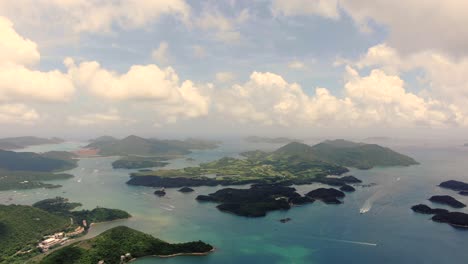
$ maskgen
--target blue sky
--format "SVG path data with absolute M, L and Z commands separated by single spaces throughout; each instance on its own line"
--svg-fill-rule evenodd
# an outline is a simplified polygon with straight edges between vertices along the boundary
M 355 135 L 366 134 L 370 135 L 401 131 L 414 134 L 423 131 L 448 131 L 461 135 L 466 131 L 468 110 L 464 104 L 468 91 L 468 34 L 464 28 L 467 19 L 461 11 L 467 4 L 452 0 L 446 2 L 415 0 L 393 3 L 387 1 L 343 0 L 259 0 L 255 1 L 123 0 L 87 1 L 24 0 L 20 1 L 0 1 L 0 89 L 0 120 L 5 134 L 24 134 L 33 127 L 37 133 L 71 136 L 111 133 L 122 135 L 130 133 L 172 135 L 188 130 L 194 134 L 212 133 L 216 134 L 251 133 L 310 135 L 344 131 Z

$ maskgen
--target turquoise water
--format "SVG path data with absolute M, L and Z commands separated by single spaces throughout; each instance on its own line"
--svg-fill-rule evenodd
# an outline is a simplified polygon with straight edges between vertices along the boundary
M 399 151 L 412 156 L 422 164 L 404 168 L 377 168 L 366 171 L 354 170 L 350 173 L 368 183 L 378 184 L 367 188 L 358 187 L 356 192 L 348 195 L 342 205 L 325 205 L 319 202 L 285 211 L 269 213 L 265 218 L 245 218 L 219 212 L 212 203 L 197 203 L 194 198 L 199 194 L 209 194 L 220 187 L 197 187 L 195 193 L 183 194 L 174 189 L 168 189 L 166 197 L 160 198 L 153 195 L 154 188 L 130 186 L 125 184 L 130 170 L 113 170 L 110 164 L 116 157 L 80 159 L 78 168 L 69 171 L 76 176 L 68 180 L 55 181 L 63 188 L 48 190 L 44 189 L 0 192 L 0 203 L 30 204 L 41 199 L 57 196 L 63 196 L 82 203 L 84 208 L 101 206 L 126 210 L 133 215 L 131 219 L 95 225 L 86 237 L 93 236 L 113 226 L 126 225 L 171 242 L 181 242 L 201 239 L 216 246 L 216 252 L 206 257 L 179 257 L 167 259 L 149 258 L 141 259 L 133 263 L 339 263 L 461 263 L 468 258 L 468 231 L 457 230 L 447 225 L 431 222 L 428 216 L 413 213 L 410 209 L 413 204 L 424 203 L 431 205 L 427 200 L 431 195 L 444 193 L 449 194 L 467 204 L 468 198 L 435 186 L 444 180 L 453 179 L 468 181 L 468 149 L 457 148 L 399 147 Z M 190 155 L 198 161 L 192 163 L 182 159 L 174 161 L 171 167 L 181 167 L 215 159 L 226 155 L 235 157 L 239 151 L 267 146 L 240 146 L 233 143 L 213 151 L 199 151 Z M 71 149 L 80 143 L 68 143 L 54 146 L 35 147 L 34 151 L 44 151 L 54 149 Z M 321 185 L 296 186 L 300 192 L 307 192 Z M 361 215 L 358 210 L 367 204 L 371 211 Z M 293 220 L 283 225 L 278 220 L 288 216 Z

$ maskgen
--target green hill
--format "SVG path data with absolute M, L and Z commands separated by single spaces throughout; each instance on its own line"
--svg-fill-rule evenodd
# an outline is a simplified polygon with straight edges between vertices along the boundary
M 29 152 L 16 152 L 10 151 L 0 150 L 0 170 L 17 171 L 25 171 L 46 172 L 59 171 L 63 170 L 70 169 L 76 166 L 76 161 L 72 160 L 72 156 L 66 157 L 62 152 L 54 153 L 56 152 L 51 152 L 40 154 Z
M 325 141 L 312 147 L 317 156 L 322 160 L 328 162 L 339 164 L 344 166 L 360 168 L 361 169 L 368 169 L 377 166 L 383 167 L 392 166 L 406 166 L 418 164 L 413 158 L 394 151 L 389 148 L 384 147 L 374 144 L 356 143 L 343 140 L 334 140 L 332 141 Z
M 132 135 L 120 140 L 101 140 L 95 141 L 88 145 L 87 148 L 99 149 L 99 155 L 111 156 L 109 155 L 124 156 L 130 155 L 149 156 L 177 156 L 189 154 L 191 149 L 198 149 L 217 148 L 217 142 L 189 139 L 184 141 L 176 140 L 170 140 L 148 139 Z
M 338 140 L 328 140 L 312 146 L 301 143 L 293 142 L 288 144 L 273 152 L 270 156 L 273 157 L 283 157 L 294 156 L 302 158 L 306 160 L 319 160 L 328 163 L 341 165 L 342 166 L 353 167 L 361 169 L 369 169 L 376 166 L 406 166 L 418 164 L 414 159 L 405 155 L 396 152 L 388 148 L 373 144 L 357 143 L 340 139 Z
M 51 144 L 55 144 L 65 142 L 61 139 L 57 138 L 42 138 L 30 136 L 26 136 L 22 137 L 16 137 L 4 138 L 0 139 L 0 149 L 8 150 L 15 149 L 19 149 L 24 148 L 30 146 L 36 145 Z
M 43 183 L 41 181 L 64 179 L 73 177 L 72 175 L 63 173 L 57 174 L 56 172 L 71 169 L 77 166 L 77 161 L 74 155 L 68 152 L 56 151 L 40 154 L 28 152 L 17 152 L 0 150 L 0 190 L 44 188 L 49 188 L 60 187 L 60 185 L 55 185 Z
M 0 263 L 24 263 L 24 260 L 37 253 L 36 244 L 41 240 L 44 235 L 50 234 L 64 230 L 69 226 L 70 222 L 69 218 L 53 214 L 30 206 L 16 205 L 0 205 Z M 29 254 L 18 254 L 14 256 L 18 251 L 27 251 L 33 249 Z
M 121 256 L 130 253 L 131 257 L 126 258 L 126 262 L 131 258 L 137 258 L 146 256 L 157 255 L 190 254 L 192 253 L 203 254 L 209 253 L 214 247 L 201 241 L 176 244 L 171 244 L 139 231 L 123 226 L 119 226 L 106 231 L 94 238 L 87 240 L 78 242 L 58 250 L 45 257 L 40 263 L 43 264 L 57 264 L 61 263 L 74 264 L 95 264 L 102 260 L 108 264 L 116 264 L 121 263 Z

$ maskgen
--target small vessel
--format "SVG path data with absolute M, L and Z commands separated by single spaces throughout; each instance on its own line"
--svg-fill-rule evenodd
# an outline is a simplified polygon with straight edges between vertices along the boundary
M 367 208 L 361 208 L 360 210 L 360 214 L 363 214 L 368 212 L 370 210 Z

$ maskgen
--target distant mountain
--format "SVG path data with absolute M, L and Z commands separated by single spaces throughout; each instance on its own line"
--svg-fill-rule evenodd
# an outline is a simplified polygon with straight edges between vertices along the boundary
M 320 160 L 320 159 L 316 154 L 313 148 L 310 146 L 306 144 L 297 142 L 292 142 L 278 149 L 269 155 L 273 158 L 288 157 L 297 157 L 301 158 L 305 160 Z
M 353 167 L 361 169 L 369 169 L 376 166 L 406 166 L 418 164 L 414 159 L 405 155 L 396 152 L 388 148 L 373 144 L 357 143 L 340 139 L 338 140 L 328 140 L 312 146 L 307 145 L 302 143 L 294 142 L 288 144 L 275 151 L 271 154 L 273 157 L 284 156 L 294 156 L 309 160 L 317 160 L 333 164 L 337 164 L 342 166 Z
M 31 136 L 25 136 L 23 137 L 16 137 L 4 138 L 0 139 L 0 149 L 7 150 L 17 149 L 21 149 L 26 147 L 35 145 L 52 144 L 56 144 L 64 142 L 64 140 L 59 138 L 42 138 Z
M 152 156 L 177 156 L 191 153 L 190 149 L 209 149 L 219 147 L 217 142 L 192 139 L 188 139 L 184 141 L 176 140 L 147 139 L 133 135 L 132 135 L 120 140 L 116 139 L 111 139 L 105 136 L 105 140 L 97 140 L 88 145 L 87 148 L 98 149 L 100 155 L 112 155 L 125 156 L 129 155 Z
M 254 136 L 250 136 L 243 139 L 246 141 L 252 143 L 261 143 L 280 144 L 284 144 L 292 142 L 300 142 L 300 140 L 287 138 L 285 137 L 278 137 L 274 138 L 264 137 Z
M 89 142 L 93 143 L 98 142 L 107 142 L 118 141 L 118 139 L 114 137 L 105 135 L 106 136 L 101 136 L 97 138 L 89 140 Z
M 16 152 L 12 151 L 0 150 L 0 171 L 21 171 L 44 172 L 48 172 L 59 171 L 63 170 L 70 169 L 76 166 L 76 161 L 71 159 L 74 155 L 67 152 L 48 152 L 43 154 L 39 154 L 30 152 Z

